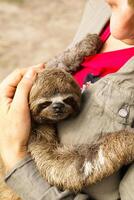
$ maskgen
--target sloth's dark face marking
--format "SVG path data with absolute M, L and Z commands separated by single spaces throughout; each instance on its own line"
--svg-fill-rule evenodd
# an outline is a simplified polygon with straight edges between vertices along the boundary
M 36 115 L 33 116 L 35 121 L 41 123 L 43 123 L 45 121 L 50 121 L 56 122 L 64 119 L 68 117 L 76 114 L 79 110 L 79 106 L 77 102 L 77 98 L 76 100 L 75 97 L 70 94 L 70 95 L 65 96 L 63 95 L 59 95 L 55 97 L 54 97 L 48 101 L 49 100 L 42 99 L 42 102 L 37 104 L 36 111 Z
M 67 118 L 76 114 L 79 110 L 81 98 L 81 91 L 79 87 L 71 75 L 64 71 L 59 69 L 53 69 L 51 70 L 47 70 L 43 72 L 43 75 L 38 78 L 36 83 L 34 85 L 30 94 L 30 106 L 32 117 L 37 123 L 43 123 L 44 121 L 53 122 L 55 122 L 54 123 Z

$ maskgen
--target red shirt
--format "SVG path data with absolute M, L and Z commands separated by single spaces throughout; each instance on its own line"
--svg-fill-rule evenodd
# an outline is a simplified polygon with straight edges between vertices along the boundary
M 77 71 L 74 75 L 74 77 L 81 87 L 83 86 L 84 81 L 88 74 L 92 74 L 93 76 L 97 76 L 102 77 L 110 73 L 113 73 L 117 71 L 133 56 L 134 56 L 134 47 L 131 47 L 129 48 L 118 50 L 108 52 L 100 53 L 96 54 L 92 56 L 85 57 L 83 62 L 81 63 L 81 67 L 79 71 Z M 101 33 L 100 37 L 103 42 L 105 42 L 110 35 L 110 27 L 108 23 L 105 28 L 103 32 Z

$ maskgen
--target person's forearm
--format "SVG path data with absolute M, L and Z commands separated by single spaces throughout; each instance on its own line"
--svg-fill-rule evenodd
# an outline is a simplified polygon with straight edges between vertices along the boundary
M 24 200 L 62 200 L 66 199 L 71 200 L 77 199 L 82 200 L 87 200 L 88 198 L 88 196 L 84 194 L 80 194 L 76 195 L 69 191 L 62 191 L 64 192 L 59 191 L 56 187 L 51 187 L 40 175 L 36 167 L 34 162 L 30 156 L 26 156 L 23 160 L 18 163 L 14 168 L 7 173 L 5 177 L 5 181 L 9 187 L 13 189 L 16 193 L 17 194 Z

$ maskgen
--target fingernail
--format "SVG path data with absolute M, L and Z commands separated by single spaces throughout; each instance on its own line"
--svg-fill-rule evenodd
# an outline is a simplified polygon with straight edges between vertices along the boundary
M 41 63 L 37 65 L 34 67 L 37 68 L 43 69 L 42 68 L 44 69 L 45 68 L 45 64 L 43 63 Z
M 42 63 L 41 66 L 43 68 L 45 68 L 45 63 Z
M 34 70 L 30 69 L 29 69 L 24 76 L 24 78 L 30 79 L 34 80 L 36 76 L 36 72 Z

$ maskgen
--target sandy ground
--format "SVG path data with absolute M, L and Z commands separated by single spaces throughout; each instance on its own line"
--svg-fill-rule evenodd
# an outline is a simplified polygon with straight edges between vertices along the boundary
M 44 61 L 52 57 L 67 47 L 70 42 L 71 42 L 79 24 L 83 10 L 85 2 L 85 0 L 22 0 L 0 0 L 0 80 L 16 67 L 24 67 L 39 63 Z

